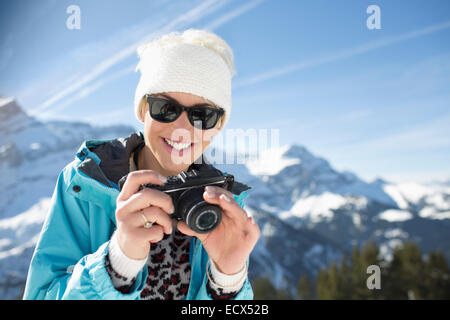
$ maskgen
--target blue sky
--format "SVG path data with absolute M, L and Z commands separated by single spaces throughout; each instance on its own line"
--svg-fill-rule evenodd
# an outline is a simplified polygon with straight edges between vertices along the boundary
M 279 129 L 281 144 L 299 144 L 328 160 L 337 170 L 351 170 L 368 181 L 378 176 L 392 181 L 450 179 L 450 2 L 446 0 L 410 1 L 354 0 L 339 1 L 326 0 L 266 0 L 122 1 L 57 1 L 7 0 L 0 3 L 0 94 L 16 97 L 26 110 L 42 119 L 83 120 L 98 124 L 124 123 L 143 128 L 133 115 L 133 98 L 140 74 L 134 72 L 137 61 L 136 46 L 142 41 L 166 32 L 191 28 L 205 28 L 215 32 L 229 43 L 234 52 L 237 74 L 233 79 L 233 112 L 227 128 Z M 381 29 L 369 30 L 366 25 L 368 5 L 379 5 L 381 12 Z M 66 28 L 67 6 L 78 5 L 81 11 L 80 30 Z

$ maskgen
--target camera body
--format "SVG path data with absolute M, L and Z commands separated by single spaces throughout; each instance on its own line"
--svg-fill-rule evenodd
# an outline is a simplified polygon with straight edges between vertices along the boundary
M 218 205 L 210 204 L 203 199 L 203 195 L 206 186 L 218 186 L 230 191 L 232 190 L 234 181 L 234 176 L 230 174 L 224 174 L 219 170 L 212 167 L 205 170 L 198 170 L 194 169 L 187 171 L 183 171 L 176 176 L 168 176 L 166 181 L 163 185 L 149 184 L 144 184 L 139 188 L 152 188 L 163 192 L 171 196 L 174 205 L 175 211 L 171 216 L 175 219 L 186 222 L 189 228 L 198 233 L 208 233 L 215 229 L 220 223 L 222 219 L 222 210 Z M 126 176 L 119 180 L 119 185 L 120 191 L 125 182 Z

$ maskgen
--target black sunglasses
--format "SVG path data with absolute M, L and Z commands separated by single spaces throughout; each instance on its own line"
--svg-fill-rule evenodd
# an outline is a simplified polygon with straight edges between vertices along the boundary
M 224 110 L 206 106 L 198 107 L 186 107 L 173 101 L 170 101 L 166 99 L 153 97 L 146 94 L 146 98 L 149 105 L 149 113 L 152 118 L 160 122 L 169 123 L 175 121 L 180 116 L 183 111 L 187 112 L 190 123 L 194 126 L 196 121 L 201 121 L 201 129 L 205 130 L 213 128 L 224 113 Z

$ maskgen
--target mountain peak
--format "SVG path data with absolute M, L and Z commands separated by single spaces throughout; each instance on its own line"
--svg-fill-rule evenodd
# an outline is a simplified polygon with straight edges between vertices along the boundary
M 380 177 L 377 177 L 370 183 L 377 186 L 382 187 L 387 184 L 390 184 L 390 182 Z
M 257 159 L 247 162 L 247 166 L 250 172 L 254 175 L 276 175 L 286 168 L 295 165 L 300 165 L 306 169 L 312 169 L 320 167 L 323 168 L 331 169 L 330 165 L 325 159 L 315 156 L 304 147 L 296 144 L 288 144 L 280 147 L 267 149 L 260 153 Z
M 26 114 L 23 110 L 18 104 L 15 98 L 13 97 L 8 97 L 0 96 L 0 123 L 7 121 L 11 118 L 18 116 L 26 116 Z
M 301 159 L 302 165 L 310 168 L 320 166 L 330 167 L 329 162 L 323 158 L 317 156 L 312 153 L 306 148 L 303 146 L 293 144 L 287 146 L 284 153 L 284 157 L 289 158 Z
M 284 148 L 284 155 L 290 157 L 300 157 L 306 155 L 311 155 L 311 153 L 303 146 L 301 146 L 296 144 L 293 144 L 289 145 L 285 145 Z
M 297 164 L 301 163 L 301 159 L 298 157 L 292 157 L 286 156 L 286 152 L 287 152 L 291 149 L 291 145 L 285 145 L 278 148 L 272 148 L 262 151 L 259 155 L 257 159 L 246 162 L 246 166 L 253 175 L 275 175 L 282 171 L 286 167 Z

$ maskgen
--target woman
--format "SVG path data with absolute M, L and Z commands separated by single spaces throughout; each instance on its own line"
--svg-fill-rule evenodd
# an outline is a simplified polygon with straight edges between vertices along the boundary
M 32 258 L 23 299 L 250 299 L 254 296 L 247 276 L 248 258 L 260 235 L 258 227 L 242 208 L 246 192 L 237 188 L 231 191 L 218 187 L 207 187 L 203 196 L 205 201 L 220 206 L 222 210 L 222 222 L 209 234 L 197 234 L 184 223 L 170 218 L 175 209 L 170 196 L 158 190 L 138 187 L 146 183 L 163 184 L 167 177 L 195 168 L 201 170 L 208 166 L 202 154 L 214 136 L 222 130 L 231 115 L 231 78 L 234 73 L 233 54 L 226 42 L 214 34 L 201 30 L 189 29 L 182 33 L 173 32 L 138 48 L 140 77 L 135 96 L 135 114 L 144 124 L 144 133 L 134 133 L 130 137 L 107 141 L 89 140 L 81 146 L 74 161 L 64 168 L 57 182 L 51 207 Z M 128 174 L 122 190 L 117 189 L 118 180 Z

